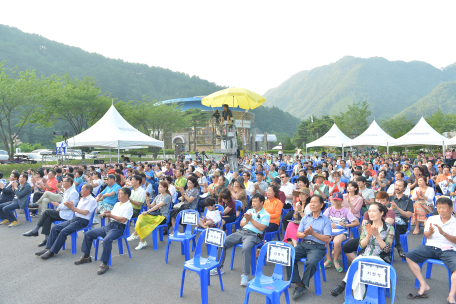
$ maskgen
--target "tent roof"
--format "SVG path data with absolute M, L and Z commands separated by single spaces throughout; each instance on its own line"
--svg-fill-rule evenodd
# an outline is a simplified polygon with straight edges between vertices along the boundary
M 456 136 L 450 139 L 448 139 L 445 141 L 445 145 L 450 145 L 452 146 L 456 145 Z
M 275 134 L 268 134 L 267 137 L 267 141 L 269 142 L 273 142 L 277 141 L 277 138 Z M 264 134 L 257 134 L 255 137 L 255 142 L 263 142 L 264 140 Z
M 395 140 L 395 139 L 382 130 L 375 120 L 371 124 L 366 131 L 365 131 L 360 135 L 354 139 L 344 144 L 344 146 L 386 146 Z
M 432 145 L 443 145 L 445 140 L 447 140 L 447 138 L 440 134 L 431 127 L 426 121 L 423 117 L 422 117 L 415 126 L 415 127 L 406 134 L 389 144 L 389 146 L 409 146 Z
M 122 149 L 137 146 L 150 146 L 162 148 L 164 147 L 164 142 L 155 139 L 142 133 L 130 125 L 118 112 L 113 105 L 112 105 L 102 118 L 87 130 L 73 137 L 68 139 L 68 147 L 87 147 L 110 148 Z M 57 148 L 61 146 L 62 142 L 57 143 Z
M 350 141 L 350 138 L 348 137 L 341 131 L 340 130 L 335 123 L 334 123 L 330 130 L 323 136 L 313 142 L 310 143 L 305 146 L 308 147 L 340 147 L 345 146 L 346 142 Z

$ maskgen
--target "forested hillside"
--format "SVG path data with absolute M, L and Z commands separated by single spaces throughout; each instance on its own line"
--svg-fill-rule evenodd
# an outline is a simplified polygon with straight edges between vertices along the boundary
M 262 106 L 250 111 L 255 114 L 255 120 L 252 126 L 258 128 L 261 132 L 276 133 L 287 133 L 291 137 L 292 137 L 298 126 L 301 120 L 287 112 L 285 112 L 276 107 L 266 107 Z
M 346 109 L 348 104 L 366 100 L 371 107 L 372 117 L 381 118 L 390 117 L 411 106 L 427 95 L 442 82 L 456 81 L 456 65 L 454 64 L 442 70 L 438 69 L 427 63 L 415 61 L 411 62 L 391 61 L 378 57 L 365 59 L 347 56 L 334 63 L 307 71 L 302 71 L 296 74 L 276 88 L 270 90 L 264 95 L 267 99 L 267 106 L 276 106 L 302 119 L 308 117 L 312 114 L 317 116 L 330 115 L 336 115 Z

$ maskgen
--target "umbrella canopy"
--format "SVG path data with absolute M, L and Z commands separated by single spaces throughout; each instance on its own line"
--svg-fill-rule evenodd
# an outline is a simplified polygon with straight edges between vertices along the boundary
M 368 147 L 373 146 L 387 146 L 395 140 L 395 139 L 382 130 L 375 120 L 374 120 L 366 131 L 365 131 L 360 135 L 354 139 L 344 144 L 345 147 L 354 146 Z
M 337 126 L 335 123 L 334 124 L 331 128 L 325 135 L 314 141 L 306 145 L 306 147 L 345 147 L 345 143 L 350 141 L 350 138 L 345 135 Z
M 423 116 L 411 131 L 399 138 L 389 144 L 389 146 L 414 146 L 437 145 L 444 145 L 444 141 L 448 139 L 433 129 L 426 121 Z
M 209 107 L 221 107 L 225 104 L 233 108 L 238 107 L 247 110 L 256 108 L 262 105 L 266 100 L 265 98 L 258 94 L 244 88 L 229 88 L 211 94 L 207 96 L 202 99 L 202 104 Z

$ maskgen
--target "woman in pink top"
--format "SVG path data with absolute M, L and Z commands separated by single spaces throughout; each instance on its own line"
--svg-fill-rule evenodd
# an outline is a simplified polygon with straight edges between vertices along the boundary
M 347 193 L 343 195 L 344 199 L 343 202 L 343 206 L 347 209 L 359 220 L 360 218 L 360 214 L 363 203 L 363 199 L 362 197 L 358 195 L 359 191 L 359 187 L 357 183 L 353 181 L 348 183 L 347 188 Z
M 445 153 L 445 163 L 451 166 L 451 163 L 452 153 L 448 148 Z

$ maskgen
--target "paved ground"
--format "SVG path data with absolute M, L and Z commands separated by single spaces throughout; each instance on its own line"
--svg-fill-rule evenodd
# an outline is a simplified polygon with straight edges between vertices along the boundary
M 38 218 L 33 218 L 33 223 L 25 222 L 23 215 L 19 215 L 20 226 L 13 228 L 0 226 L 0 303 L 44 303 L 48 302 L 71 303 L 120 303 L 149 301 L 151 303 L 201 303 L 199 278 L 194 272 L 187 272 L 183 298 L 179 298 L 179 291 L 184 259 L 177 244 L 171 246 L 168 265 L 164 263 L 166 242 L 159 242 L 158 251 L 152 251 L 151 236 L 147 241 L 151 245 L 139 251 L 134 250 L 138 241 L 131 242 L 132 259 L 126 254 L 119 256 L 116 244 L 113 248 L 113 266 L 104 276 L 98 276 L 96 272 L 100 262 L 75 266 L 72 262 L 80 257 L 80 247 L 83 239 L 78 237 L 78 255 L 72 255 L 69 247 L 50 260 L 44 261 L 35 256 L 34 252 L 38 250 L 37 244 L 42 241 L 42 236 L 30 238 L 21 235 L 35 226 Z M 218 278 L 213 276 L 209 290 L 209 303 L 243 303 L 246 289 L 239 286 L 241 270 L 241 256 L 238 250 L 232 272 L 227 266 L 223 279 L 225 291 L 221 292 Z M 344 303 L 343 295 L 334 299 L 328 292 L 343 279 L 343 275 L 332 268 L 327 270 L 327 282 L 322 282 L 322 296 L 315 296 L 313 282 L 309 292 L 295 303 Z M 447 271 L 443 267 L 435 266 L 432 275 L 432 279 L 427 281 L 431 288 L 428 300 L 419 300 L 420 303 L 447 303 L 448 287 Z M 406 264 L 401 262 L 396 252 L 394 266 L 398 274 L 396 303 L 412 303 L 405 297 L 408 293 L 417 291 L 413 288 L 414 279 Z M 421 242 L 422 234 L 418 236 L 409 235 L 409 248 L 414 248 Z M 250 303 L 266 303 L 263 296 L 252 293 L 250 297 Z M 228 250 L 227 265 L 229 265 L 231 250 Z M 272 273 L 272 266 L 267 266 L 267 272 Z M 280 303 L 286 303 L 283 295 Z M 69 239 L 66 245 L 71 245 Z

